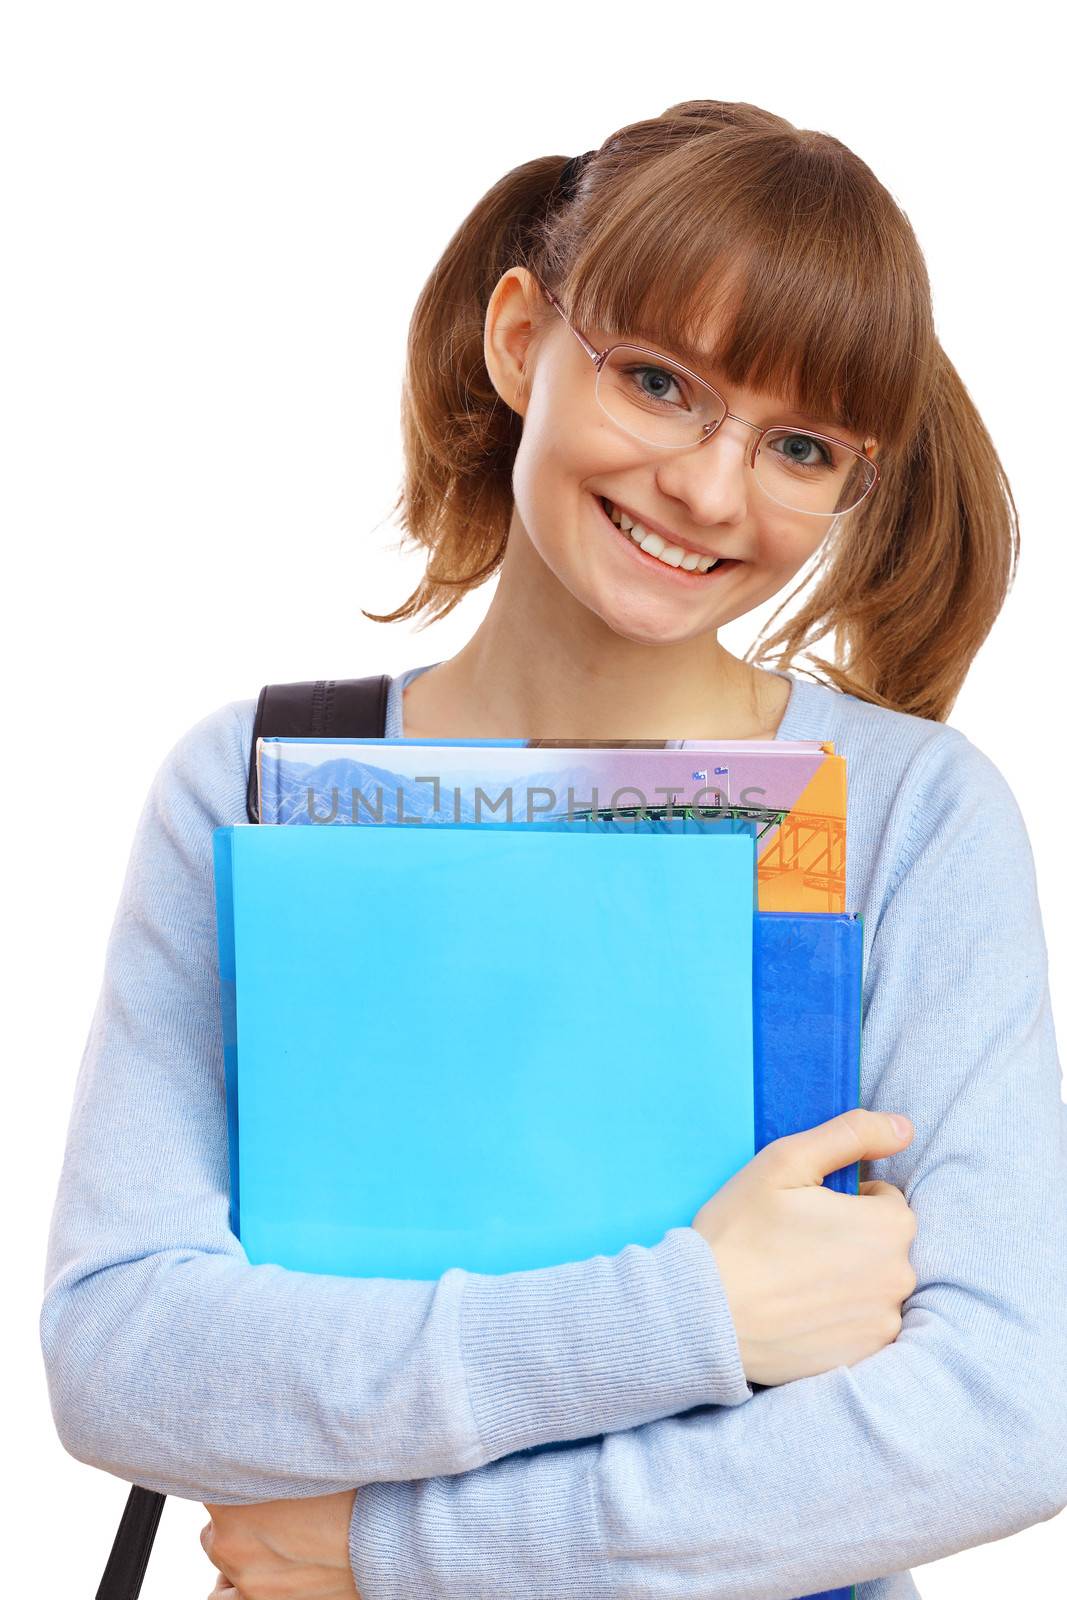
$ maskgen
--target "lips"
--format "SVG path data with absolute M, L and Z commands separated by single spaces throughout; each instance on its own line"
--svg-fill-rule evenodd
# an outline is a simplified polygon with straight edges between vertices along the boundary
M 643 536 L 652 533 L 664 541 L 665 546 L 681 549 L 685 554 L 697 557 L 701 560 L 718 561 L 724 559 L 716 552 L 710 551 L 647 521 L 632 511 L 611 501 L 607 496 L 601 496 L 601 503 L 610 520 L 614 521 L 616 512 L 622 515 L 634 526 L 639 526 Z M 625 533 L 630 533 L 630 529 L 622 529 Z
M 639 546 L 628 531 L 621 529 L 612 519 L 609 508 L 612 503 L 598 492 L 593 495 L 602 517 L 614 534 L 623 540 L 633 559 L 637 560 L 646 570 L 654 568 L 670 581 L 683 583 L 687 586 L 706 584 L 724 574 L 733 567 L 741 564 L 737 558 L 712 557 L 711 552 L 700 552 L 702 559 L 714 559 L 716 564 L 708 571 L 700 571 L 664 562 Z M 664 547 L 669 547 L 673 540 L 653 529 L 647 529 L 641 524 L 644 533 L 654 533 L 663 541 Z M 684 550 L 690 547 L 680 545 Z

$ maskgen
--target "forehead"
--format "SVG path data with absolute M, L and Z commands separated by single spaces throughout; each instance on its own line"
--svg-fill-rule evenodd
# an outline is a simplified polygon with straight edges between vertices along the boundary
M 804 410 L 797 404 L 796 396 L 787 389 L 771 391 L 752 389 L 727 382 L 715 357 L 715 328 L 711 324 L 700 344 L 695 344 L 681 334 L 672 334 L 668 339 L 663 333 L 638 325 L 627 331 L 605 336 L 601 349 L 622 342 L 633 342 L 687 367 L 727 395 L 728 390 L 734 394 L 741 392 L 750 397 L 749 402 L 768 408 L 782 421 L 801 420 L 813 427 L 834 432 L 849 442 L 862 443 L 857 432 L 839 415 L 831 400 L 818 412 Z
M 725 379 L 725 369 L 719 362 L 717 354 L 721 338 L 721 323 L 714 319 L 705 321 L 695 333 L 689 333 L 681 328 L 666 328 L 639 321 L 611 338 L 610 342 L 631 341 L 641 344 L 692 368 L 698 375 L 716 380 Z M 780 398 L 789 393 L 787 385 L 782 391 L 774 390 L 773 394 Z M 753 389 L 752 393 L 767 392 Z

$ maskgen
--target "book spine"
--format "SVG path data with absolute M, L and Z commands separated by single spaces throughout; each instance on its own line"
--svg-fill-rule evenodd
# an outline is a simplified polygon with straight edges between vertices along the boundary
M 236 1008 L 236 960 L 234 930 L 233 880 L 233 827 L 218 827 L 213 830 L 213 850 L 220 991 L 221 1023 L 224 1063 L 230 1178 L 230 1225 L 234 1234 L 240 1238 L 238 1103 L 237 1015 Z
M 835 967 L 834 1041 L 835 1061 L 833 1116 L 860 1105 L 861 1012 L 862 1000 L 863 923 L 860 914 L 847 913 L 836 919 L 833 931 Z M 859 1163 L 855 1162 L 826 1178 L 826 1185 L 842 1193 L 859 1194 Z

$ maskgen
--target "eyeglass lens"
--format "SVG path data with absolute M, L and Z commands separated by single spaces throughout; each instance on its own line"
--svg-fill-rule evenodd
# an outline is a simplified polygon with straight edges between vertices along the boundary
M 623 430 L 644 442 L 664 448 L 679 448 L 699 442 L 712 426 L 717 427 L 726 415 L 726 408 L 712 391 L 660 356 L 632 347 L 620 346 L 612 350 L 597 374 L 596 395 L 601 407 Z M 762 490 L 784 508 L 827 516 L 842 515 L 864 498 L 876 476 L 871 460 L 852 448 L 791 427 L 774 427 L 764 435 L 753 468 Z

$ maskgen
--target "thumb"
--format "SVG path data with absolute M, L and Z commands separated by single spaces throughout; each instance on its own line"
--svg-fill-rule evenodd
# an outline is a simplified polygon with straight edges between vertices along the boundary
M 915 1130 L 908 1118 L 857 1108 L 853 1108 L 813 1128 L 783 1137 L 762 1148 L 757 1158 L 770 1170 L 773 1183 L 786 1188 L 820 1184 L 825 1176 L 857 1161 L 876 1159 L 896 1153 L 910 1142 Z

